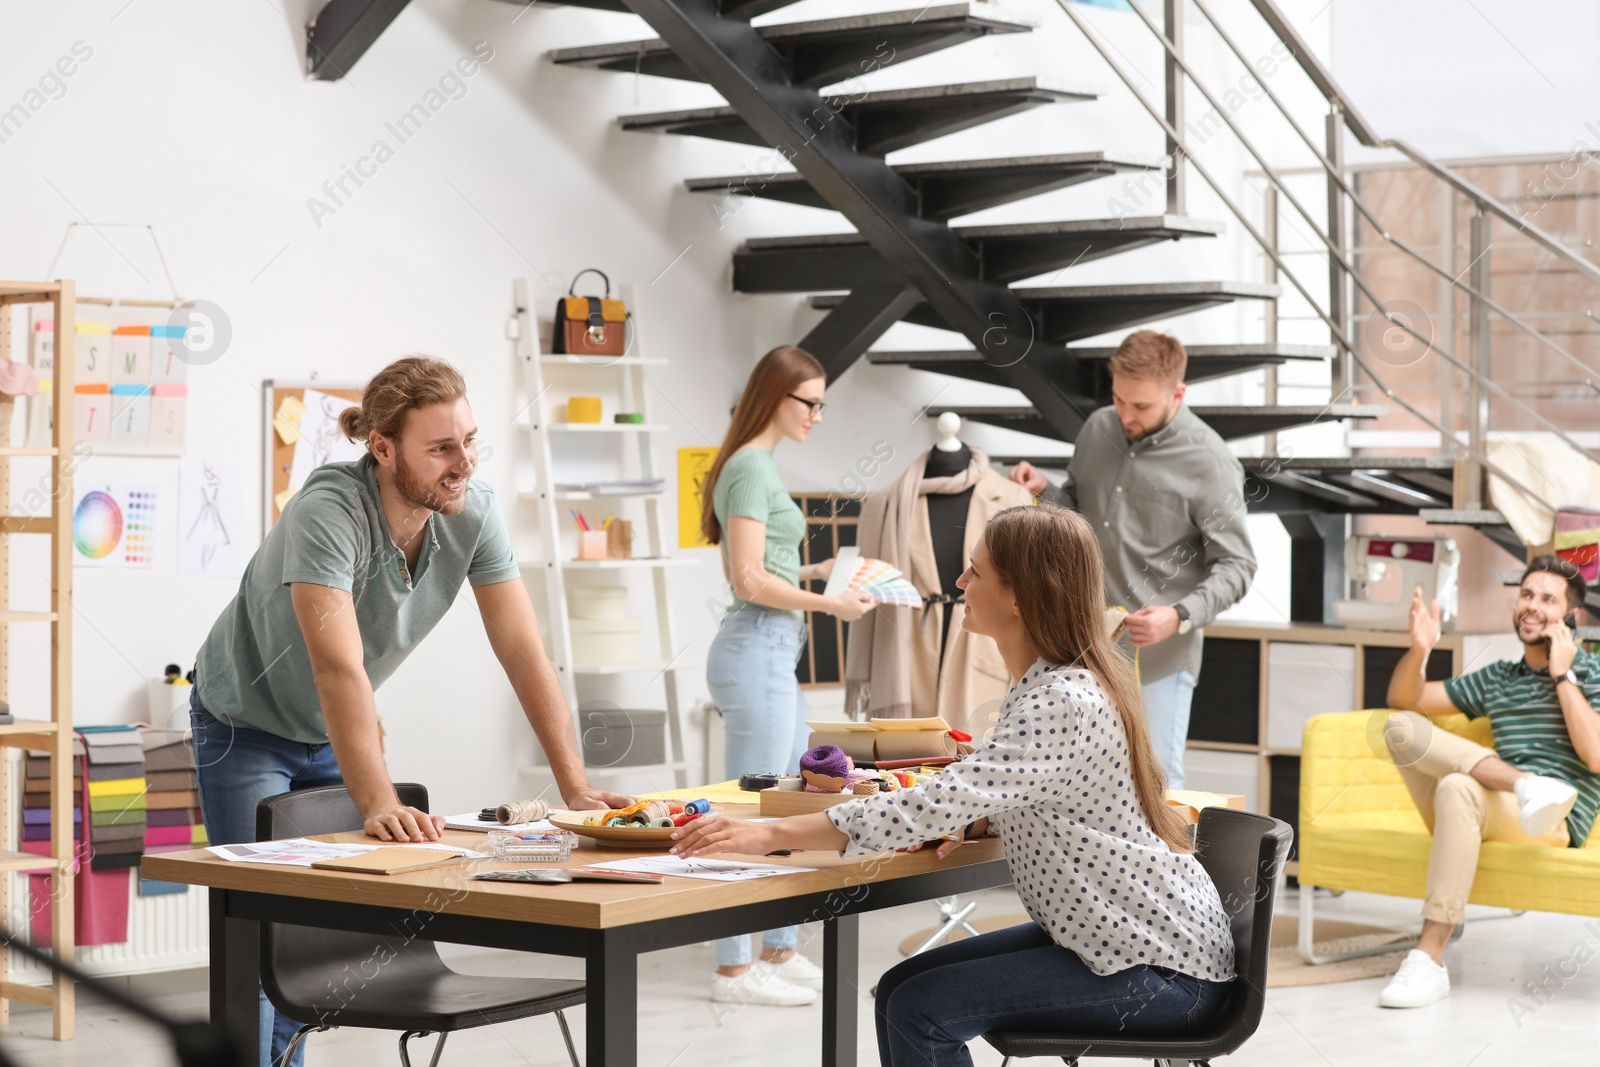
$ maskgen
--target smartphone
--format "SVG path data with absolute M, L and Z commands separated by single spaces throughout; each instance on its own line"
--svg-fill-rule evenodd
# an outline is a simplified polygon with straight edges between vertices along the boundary
M 1566 614 L 1563 618 L 1563 623 L 1570 629 L 1576 630 L 1578 626 L 1577 615 L 1577 611 L 1573 611 Z

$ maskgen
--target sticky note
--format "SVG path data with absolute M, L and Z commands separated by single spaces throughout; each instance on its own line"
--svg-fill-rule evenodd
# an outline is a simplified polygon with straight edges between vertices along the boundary
M 281 441 L 287 445 L 294 445 L 300 438 L 299 422 L 305 408 L 299 396 L 289 395 L 284 397 L 274 417 L 274 428 Z
M 277 514 L 281 515 L 285 507 L 296 491 L 294 488 L 286 488 L 275 495 L 273 499 Z

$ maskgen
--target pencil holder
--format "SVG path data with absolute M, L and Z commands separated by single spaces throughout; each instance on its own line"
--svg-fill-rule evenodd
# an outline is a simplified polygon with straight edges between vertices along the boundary
M 598 560 L 607 558 L 608 538 L 608 531 L 601 530 L 579 531 L 579 543 L 578 560 Z
M 609 558 L 620 559 L 632 559 L 632 540 L 633 530 L 631 522 L 622 520 L 613 520 L 604 532 L 606 536 L 606 554 Z

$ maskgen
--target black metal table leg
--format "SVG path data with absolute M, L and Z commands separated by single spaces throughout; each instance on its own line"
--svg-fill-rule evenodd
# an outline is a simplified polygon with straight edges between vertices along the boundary
M 636 1067 L 638 1060 L 638 955 L 640 951 L 635 934 L 628 927 L 596 931 L 592 949 L 586 957 L 586 1046 L 584 1061 L 589 1067 Z
M 857 1056 L 859 932 L 859 915 L 835 916 L 824 923 L 822 1051 L 821 1064 L 825 1067 L 856 1067 Z
M 210 1017 L 213 1024 L 222 1028 L 246 1057 L 253 1062 L 259 1051 L 260 927 L 258 922 L 228 917 L 226 911 L 228 890 L 213 888 L 209 890 L 210 924 L 209 948 L 210 958 Z

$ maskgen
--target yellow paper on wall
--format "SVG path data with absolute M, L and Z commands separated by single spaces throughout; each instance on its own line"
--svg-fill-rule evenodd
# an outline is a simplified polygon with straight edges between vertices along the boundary
M 304 405 L 299 397 L 287 394 L 281 402 L 273 421 L 274 430 L 285 445 L 294 445 L 301 436 L 299 428 L 300 419 L 305 410 Z
M 718 453 L 715 447 L 679 448 L 678 453 L 678 516 L 680 548 L 711 547 L 701 532 L 702 503 L 705 482 Z
M 273 499 L 276 510 L 276 514 L 280 516 L 289 501 L 297 490 L 293 488 L 287 488 L 274 495 Z

